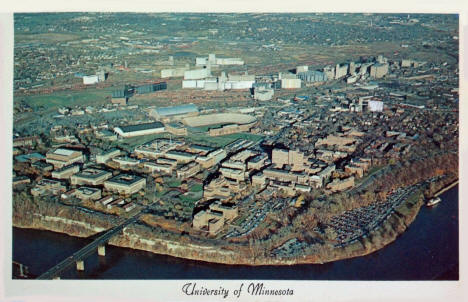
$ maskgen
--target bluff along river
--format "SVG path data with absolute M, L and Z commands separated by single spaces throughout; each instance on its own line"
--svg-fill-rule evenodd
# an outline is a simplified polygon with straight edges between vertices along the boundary
M 431 208 L 423 206 L 414 222 L 410 226 L 397 240 L 379 251 L 366 256 L 323 264 L 284 266 L 266 266 L 256 267 L 213 264 L 182 259 L 119 247 L 106 246 L 106 257 L 99 257 L 96 253 L 85 259 L 85 272 L 76 272 L 74 268 L 62 274 L 61 279 L 202 279 L 315 280 L 458 280 L 459 273 L 458 212 L 458 185 L 441 195 L 442 202 Z M 89 242 L 87 239 L 77 238 L 53 232 L 13 228 L 13 260 L 27 265 L 32 275 L 39 275 Z

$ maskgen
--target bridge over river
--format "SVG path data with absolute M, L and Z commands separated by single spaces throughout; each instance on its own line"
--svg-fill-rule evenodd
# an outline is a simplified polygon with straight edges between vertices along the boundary
M 87 245 L 53 267 L 48 270 L 37 278 L 42 280 L 49 279 L 59 279 L 61 273 L 70 268 L 71 266 L 76 264 L 77 270 L 84 270 L 84 259 L 93 253 L 97 248 L 99 256 L 105 256 L 105 244 L 115 235 L 121 231 L 127 226 L 137 221 L 141 215 L 145 211 L 142 211 L 126 220 L 120 224 L 110 229 Z

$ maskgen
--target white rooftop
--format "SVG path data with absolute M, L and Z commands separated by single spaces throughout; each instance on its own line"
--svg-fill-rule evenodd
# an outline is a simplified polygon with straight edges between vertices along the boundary
M 75 152 L 76 151 L 65 149 L 56 149 L 54 152 L 55 154 L 65 156 L 69 156 Z

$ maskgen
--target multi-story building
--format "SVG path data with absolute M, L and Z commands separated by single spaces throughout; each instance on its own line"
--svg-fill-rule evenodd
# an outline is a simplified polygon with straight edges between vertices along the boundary
M 58 179 L 67 179 L 69 178 L 76 173 L 78 173 L 80 170 L 80 166 L 75 164 L 74 165 L 66 166 L 63 167 L 52 172 L 52 177 Z
M 185 179 L 193 176 L 197 174 L 201 169 L 200 164 L 199 164 L 196 162 L 191 162 L 183 166 L 179 169 L 177 171 L 177 178 L 181 179 Z
M 84 156 L 82 152 L 63 148 L 59 148 L 52 151 L 46 153 L 46 162 L 51 164 L 57 169 L 61 168 L 65 166 L 68 166 L 74 163 L 84 163 Z
M 339 179 L 335 179 L 330 183 L 328 184 L 326 188 L 333 192 L 337 192 L 345 190 L 353 187 L 354 185 L 354 178 L 353 176 L 348 178 L 340 180 Z
M 58 181 L 50 179 L 41 179 L 36 185 L 35 187 L 31 189 L 31 193 L 33 196 L 37 196 L 47 194 L 49 193 L 55 195 L 59 194 L 66 191 L 66 187 L 63 185 Z
M 101 190 L 96 188 L 86 187 L 81 187 L 76 189 L 75 194 L 76 197 L 82 200 L 99 200 L 101 197 Z
M 75 174 L 71 177 L 71 184 L 76 185 L 92 185 L 94 186 L 103 184 L 106 180 L 112 177 L 112 173 L 107 171 L 97 169 L 93 168 L 88 168 L 79 173 Z
M 106 190 L 117 193 L 130 195 L 139 191 L 146 187 L 146 179 L 139 176 L 126 174 L 120 174 L 104 182 L 104 186 Z
M 165 174 L 169 175 L 172 174 L 173 168 L 174 166 L 170 164 L 160 163 L 149 162 L 145 162 L 144 165 L 144 167 L 150 171 L 151 173 L 155 173 L 156 172 Z
M 293 150 L 277 149 L 276 148 L 272 150 L 272 163 L 276 165 L 278 168 L 282 168 L 284 165 L 288 165 L 292 167 L 294 171 L 295 170 L 303 170 L 304 168 L 304 154 L 301 152 L 297 150 Z
M 119 156 L 120 154 L 120 150 L 114 148 L 114 149 L 109 150 L 102 153 L 98 155 L 96 155 L 96 163 L 101 164 L 103 164 L 115 157 Z
M 163 124 L 159 122 L 150 122 L 152 123 L 147 123 L 127 126 L 115 127 L 114 130 L 117 134 L 123 137 L 131 137 L 145 135 L 161 133 L 165 131 L 165 128 Z
M 205 230 L 209 232 L 209 233 L 213 235 L 217 233 L 221 230 L 224 225 L 224 218 L 222 212 L 207 210 L 205 211 L 203 210 L 194 215 L 193 222 L 193 228 L 197 230 Z

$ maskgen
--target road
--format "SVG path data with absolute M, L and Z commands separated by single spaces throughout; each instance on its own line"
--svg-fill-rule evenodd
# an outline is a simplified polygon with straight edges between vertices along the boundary
M 143 210 L 123 222 L 119 225 L 114 227 L 106 232 L 84 247 L 76 252 L 71 256 L 62 261 L 38 277 L 37 279 L 47 280 L 58 276 L 64 271 L 70 268 L 70 266 L 74 265 L 76 261 L 81 260 L 96 251 L 97 247 L 106 243 L 109 239 L 122 230 L 127 226 L 132 223 L 136 222 L 141 215 L 145 211 Z

